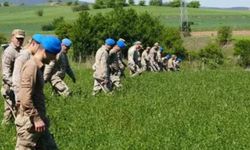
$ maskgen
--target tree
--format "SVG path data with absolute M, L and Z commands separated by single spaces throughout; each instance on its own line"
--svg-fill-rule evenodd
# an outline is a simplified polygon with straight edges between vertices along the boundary
M 139 3 L 140 6 L 145 6 L 145 0 L 140 0 Z
M 134 3 L 135 5 L 134 0 L 130 0 L 128 1 L 129 5 L 134 5 Z
M 173 7 L 180 7 L 180 2 L 182 1 L 178 0 L 174 0 L 168 3 L 168 6 Z
M 5 1 L 3 4 L 3 6 L 8 7 L 9 6 L 9 2 Z
M 200 2 L 198 1 L 190 1 L 192 2 L 188 3 L 187 7 L 194 8 L 199 8 L 200 6 Z
M 224 26 L 220 28 L 219 29 L 217 33 L 217 39 L 220 45 L 222 45 L 222 46 L 226 44 L 230 41 L 231 41 L 232 37 L 232 31 L 231 27 L 227 26 Z
M 240 58 L 238 62 L 241 66 L 245 67 L 249 67 L 250 65 L 250 40 L 242 40 L 238 41 L 235 45 L 235 48 L 234 49 L 235 53 L 234 54 L 238 56 L 240 56 Z
M 156 6 L 161 6 L 162 4 L 162 0 L 150 0 L 149 5 Z

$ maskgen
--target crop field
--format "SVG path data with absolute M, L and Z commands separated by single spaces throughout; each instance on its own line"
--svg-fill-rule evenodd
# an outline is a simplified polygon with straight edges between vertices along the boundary
M 36 6 L 30 6 L 8 7 L 0 7 L 0 32 L 8 36 L 10 31 L 15 28 L 20 28 L 25 29 L 28 33 L 30 35 L 41 31 L 41 25 L 50 23 L 53 19 L 62 16 L 64 17 L 66 21 L 71 22 L 78 18 L 78 13 L 72 11 L 72 8 L 67 6 L 53 6 L 40 5 Z M 234 10 L 200 9 L 188 9 L 189 13 L 189 20 L 194 22 L 194 25 L 192 27 L 193 31 L 197 31 L 216 30 L 221 26 L 231 26 L 235 30 L 239 30 L 250 29 L 250 11 L 244 10 Z M 158 7 L 154 6 L 143 6 L 145 7 L 137 6 L 131 7 L 126 8 L 132 8 L 139 12 L 144 12 L 146 11 L 155 16 L 159 18 L 164 25 L 169 26 L 175 27 L 179 27 L 179 15 L 180 11 L 179 8 Z M 90 14 L 103 13 L 110 11 L 112 9 L 102 9 L 96 10 L 92 9 L 88 11 Z M 43 10 L 44 13 L 42 17 L 38 17 L 36 13 L 39 10 Z
M 46 85 L 45 91 L 47 99 L 47 106 L 48 114 L 51 120 L 51 130 L 60 149 L 65 150 L 72 149 L 76 150 L 87 149 L 152 149 L 249 149 L 250 145 L 249 141 L 250 137 L 250 122 L 249 118 L 250 112 L 250 83 L 249 73 L 242 70 L 206 71 L 184 71 L 173 73 L 146 73 L 141 76 L 133 78 L 127 77 L 123 80 L 123 87 L 120 91 L 116 91 L 111 95 L 107 95 L 101 94 L 95 97 L 91 96 L 92 86 L 93 82 L 92 77 L 92 71 L 78 67 L 74 67 L 77 74 L 77 82 L 75 85 L 67 79 L 66 81 L 74 92 L 73 97 L 65 98 L 51 95 L 50 85 Z M 9 150 L 14 149 L 15 143 L 15 130 L 13 126 L 8 127 L 0 127 L 0 150 Z M 3 108 L 3 104 L 1 101 L 0 105 L 1 111 Z M 2 119 L 2 115 L 0 115 L 0 120 Z

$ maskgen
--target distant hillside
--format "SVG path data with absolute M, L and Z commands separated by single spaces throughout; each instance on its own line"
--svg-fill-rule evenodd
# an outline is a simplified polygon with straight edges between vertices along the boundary
M 35 5 L 48 3 L 48 0 L 9 0 L 8 2 L 15 5 L 25 4 L 26 5 Z M 63 2 L 67 2 L 71 1 L 73 2 L 77 0 L 60 0 Z M 8 0 L 0 0 L 0 3 L 2 3 Z M 57 0 L 53 0 L 53 2 L 58 2 Z M 79 3 L 84 3 L 83 1 L 79 1 Z

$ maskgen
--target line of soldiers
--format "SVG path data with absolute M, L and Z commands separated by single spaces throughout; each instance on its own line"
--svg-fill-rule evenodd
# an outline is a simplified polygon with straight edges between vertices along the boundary
M 4 98 L 4 116 L 2 121 L 2 125 L 7 125 L 15 121 L 17 135 L 16 150 L 50 149 L 54 150 L 58 149 L 53 137 L 48 130 L 49 126 L 49 121 L 46 115 L 45 98 L 43 91 L 44 83 L 49 82 L 52 86 L 55 92 L 64 96 L 68 96 L 71 92 L 63 80 L 66 73 L 72 78 L 73 82 L 77 82 L 75 76 L 69 64 L 67 54 L 72 42 L 67 38 L 60 41 L 57 37 L 38 34 L 33 35 L 32 38 L 26 46 L 22 47 L 26 33 L 20 29 L 16 29 L 12 31 L 10 44 L 5 48 L 2 57 L 2 84 L 1 93 Z
M 125 39 L 120 39 L 116 42 L 111 38 L 105 39 L 105 44 L 98 50 L 95 56 L 95 64 L 93 65 L 94 75 L 93 73 L 94 81 L 94 86 L 92 95 L 95 95 L 101 91 L 107 93 L 111 92 L 115 88 L 120 89 L 122 86 L 121 82 L 121 78 L 124 74 L 124 72 L 126 65 L 123 60 L 122 52 L 121 54 L 122 49 L 126 48 Z M 141 41 L 136 41 L 128 50 L 128 66 L 130 73 L 131 77 L 133 77 L 142 74 L 142 72 L 147 71 L 157 72 L 164 71 L 178 71 L 180 67 L 181 60 L 174 55 L 168 55 L 162 58 L 162 54 L 163 48 L 158 44 L 160 43 L 155 43 L 152 48 L 148 47 L 140 54 L 140 51 L 143 49 Z

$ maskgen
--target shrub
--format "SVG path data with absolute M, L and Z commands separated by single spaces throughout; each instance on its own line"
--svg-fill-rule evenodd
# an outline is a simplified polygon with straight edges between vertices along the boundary
M 43 10 L 38 10 L 36 13 L 37 15 L 41 17 L 42 15 L 43 17 Z
M 70 1 L 66 3 L 67 6 L 71 6 L 73 3 L 74 2 Z
M 180 7 L 180 0 L 172 0 L 174 1 L 170 1 L 167 5 L 167 6 L 174 7 Z
M 50 23 L 48 24 L 42 25 L 41 28 L 42 31 L 51 31 L 55 29 L 54 25 Z
M 240 56 L 240 58 L 238 62 L 241 66 L 246 67 L 250 66 L 250 40 L 242 40 L 238 41 L 235 45 L 235 49 L 234 47 L 235 53 L 233 54 Z
M 79 5 L 79 1 L 77 0 L 74 2 L 74 3 L 75 6 Z
M 65 23 L 64 18 L 63 17 L 60 17 L 56 18 L 50 23 L 43 25 L 42 26 L 42 31 L 50 31 L 54 30 L 61 24 Z
M 0 33 L 0 44 L 4 44 L 7 43 L 7 38 L 3 35 L 5 34 Z
M 156 6 L 161 6 L 162 4 L 162 0 L 150 0 L 149 5 Z
M 200 6 L 200 2 L 198 1 L 190 1 L 192 2 L 188 3 L 187 7 L 194 8 L 199 8 Z
M 135 4 L 134 0 L 130 0 L 128 1 L 129 5 L 134 5 Z
M 8 7 L 9 6 L 9 2 L 5 2 L 4 1 L 3 6 Z
M 175 29 L 173 33 L 169 33 L 170 29 L 168 30 L 163 26 L 157 18 L 153 17 L 148 13 L 143 13 L 137 14 L 135 10 L 131 9 L 126 10 L 122 9 L 116 9 L 104 15 L 102 14 L 91 15 L 87 12 L 80 13 L 79 17 L 75 23 L 73 23 L 71 30 L 66 30 L 62 26 L 61 32 L 58 28 L 58 32 L 63 33 L 70 36 L 70 37 L 74 43 L 74 58 L 78 59 L 80 54 L 84 57 L 88 56 L 95 53 L 98 48 L 102 45 L 104 40 L 108 37 L 113 37 L 114 39 L 118 39 L 121 37 L 125 39 L 129 48 L 135 41 L 140 40 L 143 44 L 152 46 L 155 42 L 159 42 L 163 47 L 167 47 L 177 53 L 181 54 L 184 50 L 182 47 L 182 42 L 179 30 Z M 127 54 L 126 50 L 123 50 L 124 54 Z M 70 32 L 72 34 L 67 34 L 66 32 Z
M 89 6 L 85 4 L 81 4 L 83 5 L 80 5 L 72 7 L 72 11 L 75 12 L 83 11 L 88 10 L 89 10 Z
M 210 44 L 207 46 L 203 49 L 202 48 L 199 54 L 200 57 L 202 62 L 207 65 L 208 65 L 208 67 L 212 69 L 216 68 L 220 65 L 222 65 L 224 61 L 223 57 L 222 50 L 219 46 L 220 45 L 214 44 Z
M 55 34 L 61 39 L 66 38 L 70 38 L 70 34 L 72 27 L 72 25 L 67 23 L 62 23 L 60 24 L 59 24 L 55 30 Z
M 231 42 L 232 36 L 232 31 L 231 27 L 227 26 L 225 26 L 221 27 L 218 31 L 217 38 L 220 45 L 224 45 L 228 43 L 230 40 Z
M 139 3 L 140 6 L 145 6 L 145 0 L 140 0 Z

